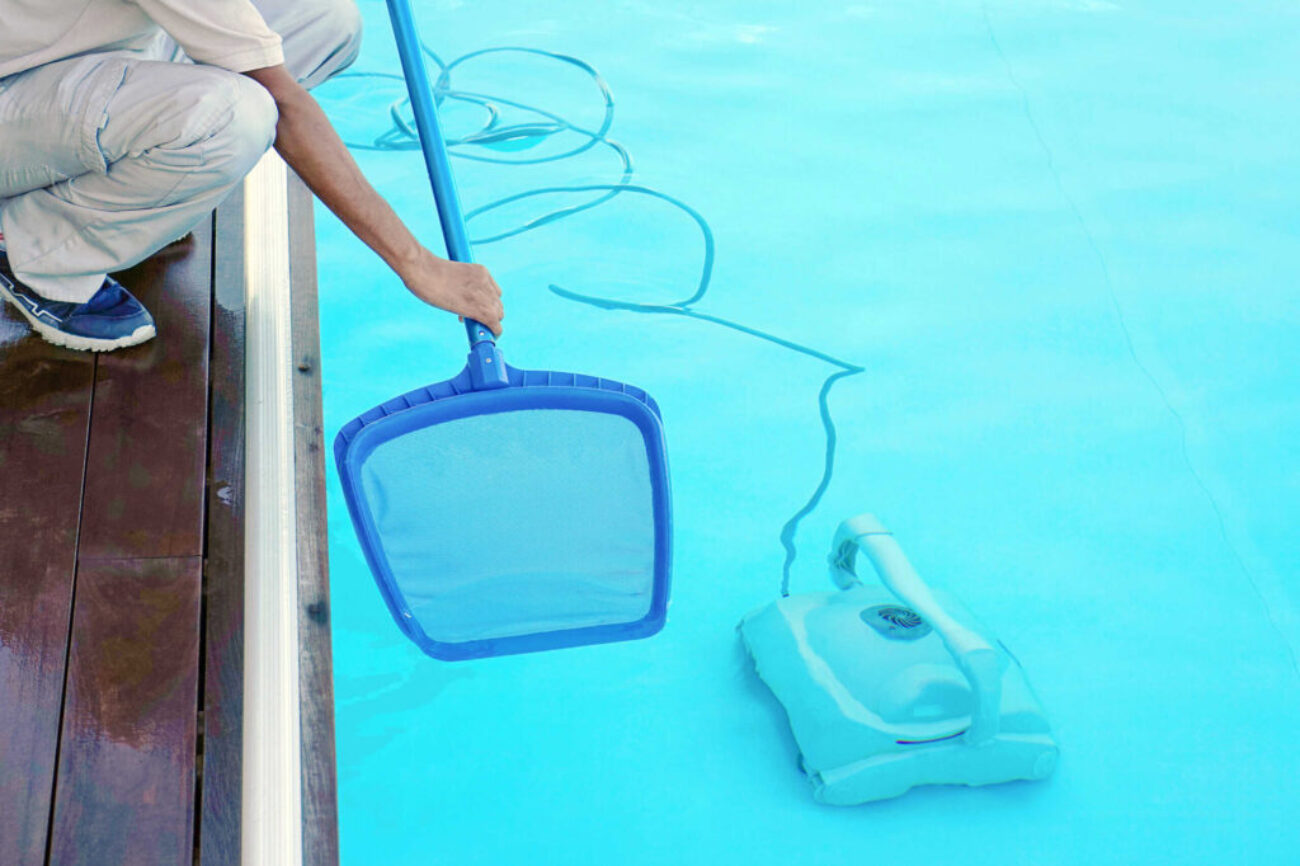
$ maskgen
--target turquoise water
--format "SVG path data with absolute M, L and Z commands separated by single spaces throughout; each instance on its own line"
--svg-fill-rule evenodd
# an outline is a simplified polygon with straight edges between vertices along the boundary
M 451 665 L 426 659 L 395 628 L 362 562 L 333 473 L 329 499 L 342 845 L 344 864 L 629 864 L 825 864 L 881 858 L 985 864 L 1294 864 L 1299 850 L 1300 598 L 1300 289 L 1300 11 L 1285 3 L 960 2 L 601 4 L 438 1 L 417 9 L 425 41 L 444 61 L 491 46 L 522 46 L 582 58 L 607 80 L 616 106 L 607 136 L 632 155 L 633 182 L 698 212 L 716 244 L 709 274 L 702 225 L 674 201 L 634 192 L 476 249 L 506 291 L 505 356 L 516 366 L 592 372 L 643 386 L 662 404 L 672 464 L 676 529 L 673 601 L 666 630 L 647 641 Z M 840 519 L 873 510 L 894 530 L 923 576 L 964 598 L 1019 656 L 1056 726 L 1063 761 L 1049 782 L 919 790 L 890 802 L 844 810 L 812 802 L 783 716 L 748 668 L 733 629 L 741 614 L 778 596 L 786 567 L 793 592 L 828 589 L 823 556 Z M 318 211 L 327 436 L 370 405 L 459 371 L 464 337 L 454 319 L 425 309 L 331 215 Z M 402 149 L 388 113 L 402 86 L 390 78 L 349 77 L 316 92 L 350 142 L 367 174 L 432 247 L 440 237 L 418 152 Z M 505 123 L 555 123 L 504 104 L 520 102 L 598 132 L 606 103 L 582 67 L 535 55 L 498 52 L 456 66 L 449 86 L 498 98 Z M 603 141 L 570 158 L 521 166 L 453 159 L 468 211 L 531 189 L 620 183 L 621 152 Z M 470 235 L 491 238 L 600 193 L 530 195 L 474 218 Z M 521 138 L 457 147 L 461 155 L 513 159 L 553 156 L 593 140 L 553 125 Z M 355 72 L 399 72 L 382 3 L 362 2 L 369 33 Z M 453 138 L 481 128 L 483 108 L 450 102 L 444 120 Z M 830 475 L 820 393 L 837 436 Z M 619 309 L 574 300 L 574 293 L 618 301 Z

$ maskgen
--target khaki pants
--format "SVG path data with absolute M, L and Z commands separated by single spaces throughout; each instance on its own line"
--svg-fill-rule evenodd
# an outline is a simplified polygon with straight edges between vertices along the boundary
M 170 39 L 161 35 L 147 49 L 98 53 L 63 60 L 0 79 L 0 225 L 11 266 L 17 278 L 50 300 L 84 302 L 94 295 L 107 273 L 134 265 L 193 228 L 232 191 L 273 142 L 277 114 L 270 94 L 246 76 L 189 62 Z M 253 0 L 271 28 L 281 35 L 288 69 L 308 88 L 348 66 L 359 49 L 360 17 L 350 0 Z

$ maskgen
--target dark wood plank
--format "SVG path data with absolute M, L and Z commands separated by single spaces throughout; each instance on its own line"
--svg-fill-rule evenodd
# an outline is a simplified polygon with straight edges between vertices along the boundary
M 206 449 L 207 373 L 210 319 L 212 222 L 208 220 L 195 230 L 192 239 L 173 245 L 118 278 L 152 311 L 158 324 L 159 337 L 141 346 L 104 355 L 98 362 L 94 421 L 91 430 L 79 555 L 81 559 L 153 556 L 196 556 L 202 554 L 202 526 Z
M 50 860 L 51 866 L 119 864 L 173 866 L 191 861 L 192 851 L 201 557 L 82 561 L 79 569 L 59 763 Z
M 56 348 L 30 333 L 25 323 L 8 308 L 0 311 L 0 865 L 35 866 L 44 860 L 53 784 L 74 575 L 76 539 L 94 374 L 94 356 Z
M 316 261 L 312 195 L 292 171 L 289 184 L 290 246 L 294 359 L 295 478 L 298 534 L 298 564 L 302 830 L 303 863 L 307 866 L 337 866 L 339 861 L 338 818 L 326 506 Z
M 199 836 L 201 866 L 239 866 L 241 853 L 244 597 L 244 408 L 245 304 L 243 190 L 232 196 L 216 213 L 211 379 L 206 567 L 204 581 L 202 763 Z

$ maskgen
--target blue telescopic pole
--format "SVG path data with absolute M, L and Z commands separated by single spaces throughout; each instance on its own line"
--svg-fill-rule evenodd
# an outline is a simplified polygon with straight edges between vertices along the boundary
M 465 221 L 451 171 L 445 140 L 442 134 L 430 86 L 422 47 L 408 0 L 386 0 L 403 72 L 405 77 L 423 153 L 449 257 L 458 262 L 473 262 Z M 505 366 L 489 328 L 467 317 L 464 322 L 471 349 L 471 372 L 477 367 L 485 388 L 506 384 Z

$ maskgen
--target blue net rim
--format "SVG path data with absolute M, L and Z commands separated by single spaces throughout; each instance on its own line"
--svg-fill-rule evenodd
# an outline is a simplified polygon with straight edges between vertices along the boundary
M 353 419 L 341 428 L 335 440 L 335 457 L 363 428 L 375 422 L 418 406 L 470 393 L 476 393 L 472 385 L 468 367 L 454 378 L 412 390 L 376 406 Z M 642 389 L 612 380 L 583 374 L 543 371 L 520 370 L 507 365 L 509 389 L 563 387 L 603 391 L 625 395 L 645 405 L 657 420 L 661 418 L 659 407 L 652 397 Z
M 599 377 L 547 371 L 525 371 L 508 367 L 509 387 L 478 391 L 471 387 L 468 367 L 453 379 L 410 391 L 371 409 L 346 424 L 335 438 L 334 453 L 346 502 L 362 551 L 387 607 L 400 629 L 428 655 L 447 662 L 650 637 L 662 629 L 665 622 L 671 579 L 671 495 L 666 449 L 660 413 L 656 403 L 643 389 Z M 620 414 L 638 427 L 645 442 L 650 475 L 655 541 L 654 585 L 648 614 L 634 621 L 460 642 L 437 641 L 428 636 L 410 611 L 387 563 L 375 524 L 361 491 L 360 466 L 376 447 L 404 433 L 464 417 L 521 410 L 550 408 Z

